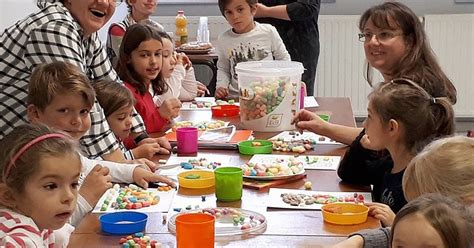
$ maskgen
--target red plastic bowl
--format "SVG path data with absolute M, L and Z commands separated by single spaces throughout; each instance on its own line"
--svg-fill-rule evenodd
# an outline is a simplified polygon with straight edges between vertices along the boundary
M 239 106 L 235 105 L 220 105 L 216 106 L 211 106 L 212 116 L 219 117 L 230 117 L 239 115 L 240 110 Z

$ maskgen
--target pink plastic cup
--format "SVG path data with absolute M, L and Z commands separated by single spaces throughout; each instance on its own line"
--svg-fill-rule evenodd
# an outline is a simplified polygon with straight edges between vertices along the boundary
M 184 128 L 179 128 L 176 130 L 177 136 L 177 138 L 178 154 L 183 155 L 185 154 L 188 155 L 196 154 L 198 150 L 198 129 L 194 127 L 182 127 Z

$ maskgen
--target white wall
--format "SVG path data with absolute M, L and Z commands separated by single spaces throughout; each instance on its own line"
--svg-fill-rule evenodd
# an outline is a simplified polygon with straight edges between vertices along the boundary
M 10 26 L 20 19 L 28 15 L 34 11 L 38 9 L 35 4 L 36 0 L 0 0 L 0 33 L 2 33 L 4 29 Z

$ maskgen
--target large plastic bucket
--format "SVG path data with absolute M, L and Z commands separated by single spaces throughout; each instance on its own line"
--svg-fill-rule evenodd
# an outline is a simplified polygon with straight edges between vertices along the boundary
M 236 70 L 238 76 L 239 90 L 240 114 L 241 123 L 244 128 L 256 131 L 267 132 L 290 130 L 295 129 L 291 122 L 292 116 L 299 108 L 300 82 L 304 68 L 301 63 L 290 61 L 268 61 L 256 61 L 237 63 Z

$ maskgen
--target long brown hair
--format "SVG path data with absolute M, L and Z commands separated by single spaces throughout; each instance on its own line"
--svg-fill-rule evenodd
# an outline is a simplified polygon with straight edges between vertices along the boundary
M 116 71 L 121 79 L 135 87 L 141 95 L 144 95 L 148 90 L 146 86 L 141 81 L 140 77 L 133 68 L 133 67 L 129 62 L 133 51 L 140 46 L 141 43 L 148 40 L 157 40 L 161 42 L 161 37 L 157 29 L 149 25 L 139 23 L 130 26 L 126 32 L 121 43 L 118 63 L 116 67 Z M 155 95 L 160 95 L 167 91 L 168 87 L 160 73 L 155 79 L 151 80 L 151 86 L 153 89 Z
M 121 108 L 126 107 L 134 106 L 135 102 L 135 99 L 131 93 L 128 88 L 121 84 L 111 81 L 107 81 L 101 80 L 93 83 L 93 86 L 95 90 L 97 95 L 97 99 L 100 105 L 104 109 L 104 113 L 107 118 L 109 116 Z
M 402 30 L 404 39 L 408 44 L 406 54 L 397 65 L 392 73 L 392 78 L 406 78 L 418 83 L 422 87 L 431 95 L 435 97 L 448 97 L 453 105 L 457 102 L 456 89 L 443 71 L 438 63 L 435 55 L 429 44 L 423 25 L 416 14 L 404 4 L 397 2 L 384 2 L 386 3 L 374 6 L 364 12 L 360 19 L 359 28 L 362 32 L 370 18 L 375 26 L 381 29 L 385 29 L 394 30 L 399 28 Z M 372 87 L 373 73 L 374 68 L 367 64 L 366 77 L 368 82 Z M 394 28 L 393 24 L 397 25 Z
M 448 196 L 436 194 L 426 194 L 406 204 L 397 214 L 393 222 L 392 231 L 390 238 L 390 242 L 392 245 L 398 223 L 404 218 L 409 216 L 418 215 L 422 215 L 430 225 L 439 235 L 444 244 L 444 247 L 468 248 L 474 246 L 474 209 L 463 205 Z
M 433 97 L 415 82 L 407 79 L 395 79 L 387 83 L 382 83 L 369 95 L 369 99 L 375 111 L 380 117 L 382 124 L 388 123 L 392 118 L 403 124 L 405 145 L 415 154 L 422 150 L 429 142 L 436 138 L 454 134 L 454 113 L 451 102 L 445 97 Z

